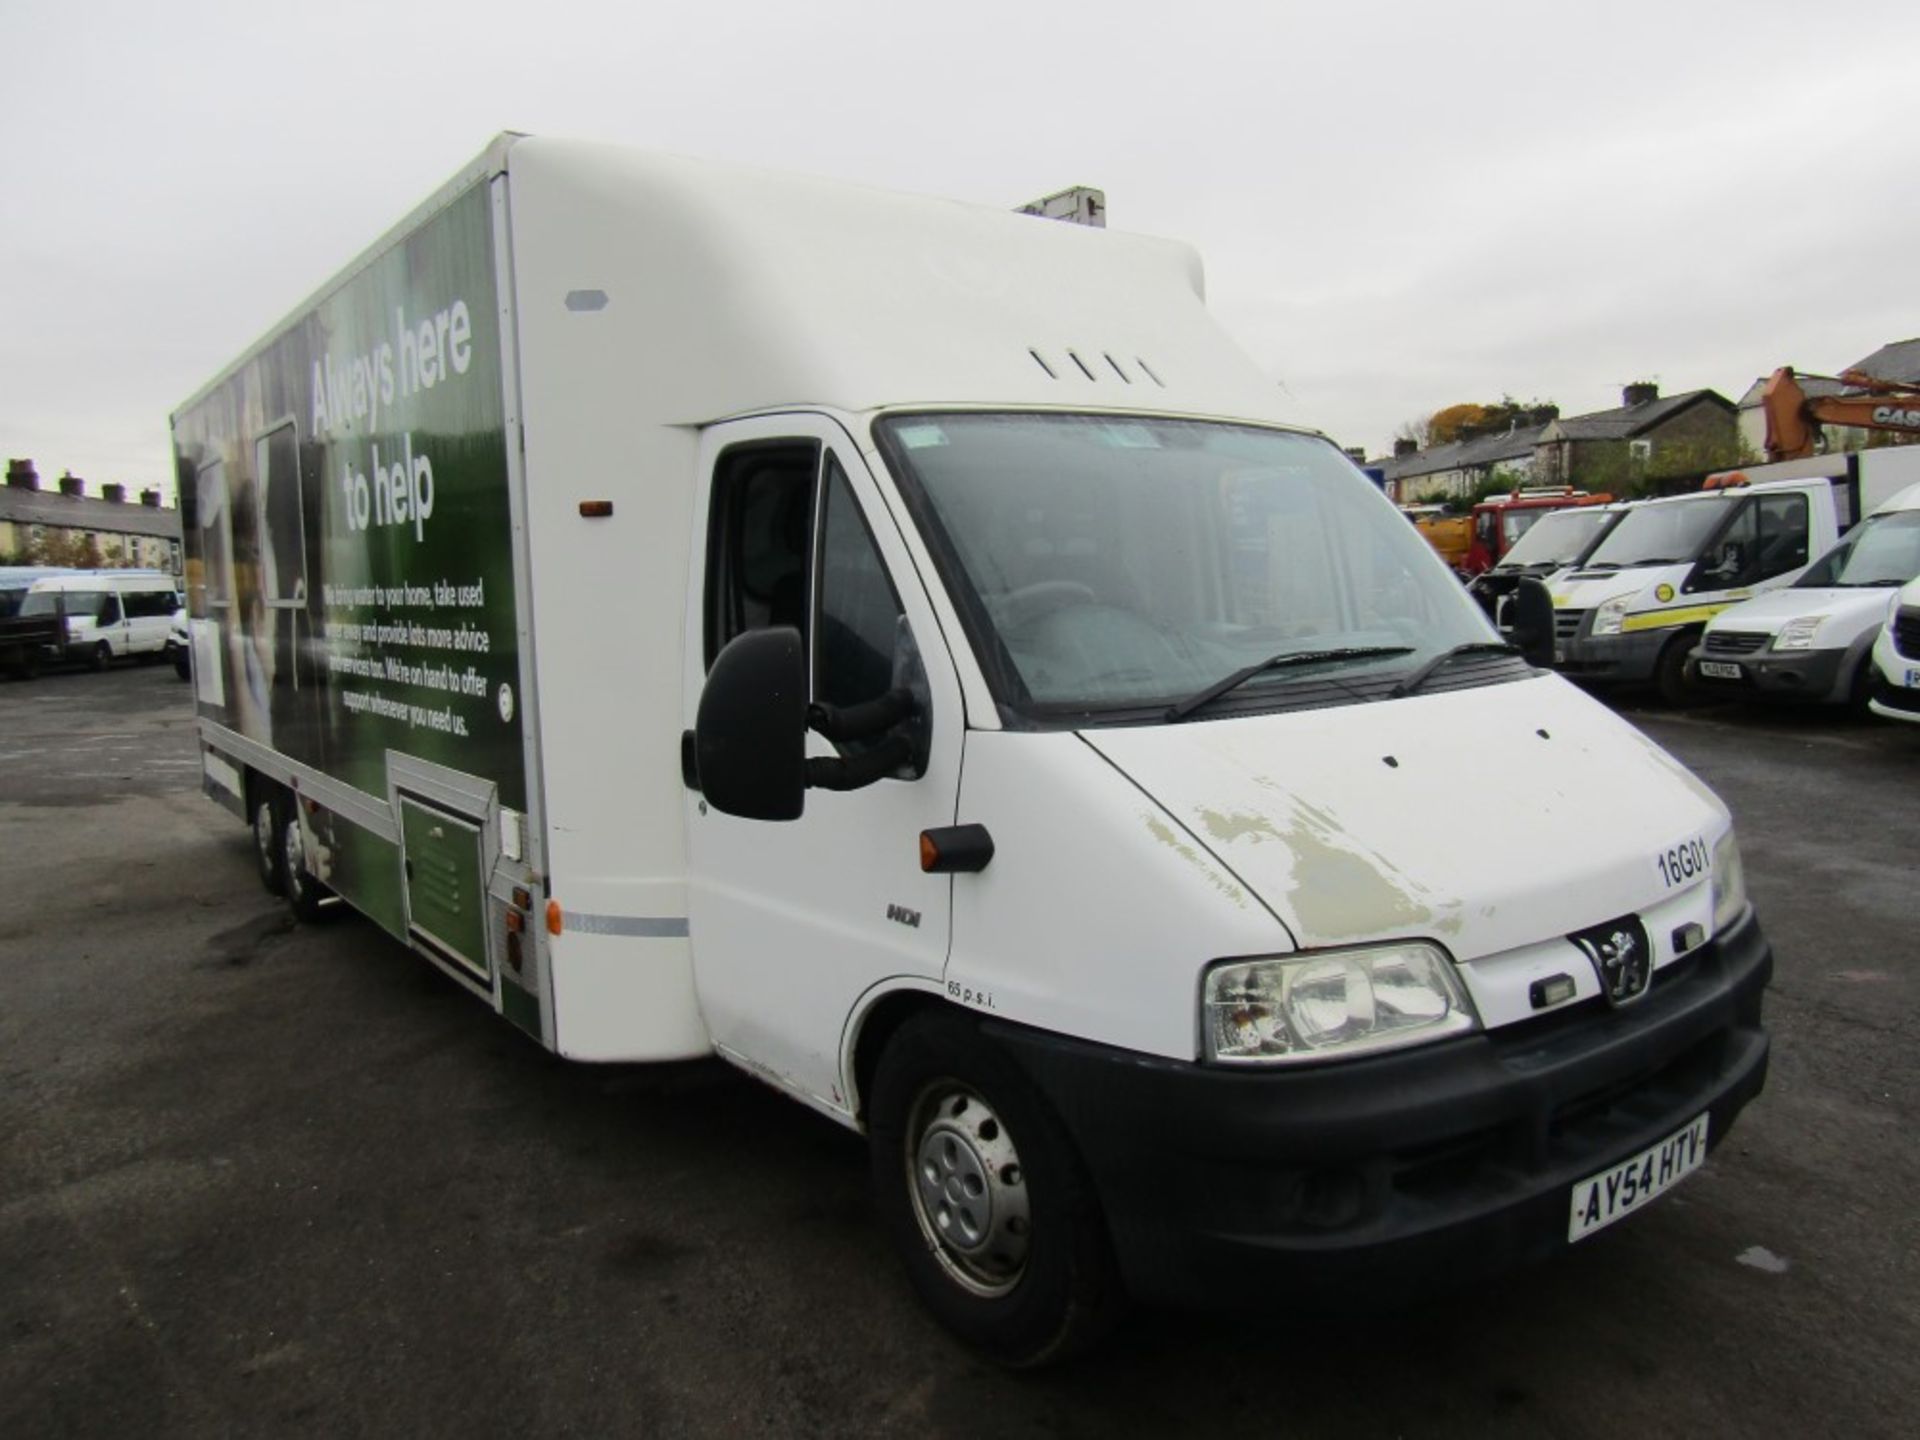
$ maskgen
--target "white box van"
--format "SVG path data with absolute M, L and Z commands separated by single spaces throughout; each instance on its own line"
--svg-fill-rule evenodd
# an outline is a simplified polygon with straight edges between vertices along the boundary
M 173 579 L 156 571 L 101 571 L 81 571 L 39 580 L 33 584 L 18 613 L 24 616 L 62 614 L 65 618 L 66 637 L 55 658 L 75 659 L 99 670 L 118 657 L 159 657 L 166 647 L 170 619 L 180 595 Z
M 261 878 L 308 918 L 339 896 L 554 1052 L 587 1062 L 717 1055 L 871 1140 L 877 1202 L 919 1293 L 953 1330 L 1010 1363 L 1048 1360 L 1094 1338 L 1125 1295 L 1212 1303 L 1377 1298 L 1580 1244 L 1692 1172 L 1762 1087 L 1769 1048 L 1760 1013 L 1772 955 L 1747 900 L 1727 807 L 1637 731 L 1509 646 L 1390 502 L 1323 436 L 1287 423 L 1278 389 L 1209 318 L 1195 253 L 1170 241 L 569 141 L 506 137 L 175 413 L 205 787 L 254 827 Z M 1539 588 L 1516 595 L 1516 629 L 1544 660 L 1551 622 Z M 1497 749 L 1504 781 L 1463 809 L 1460 778 Z
M 1692 680 L 1705 691 L 1723 695 L 1794 699 L 1867 708 L 1873 686 L 1872 648 L 1886 620 L 1887 594 L 1920 576 L 1920 485 L 1913 485 L 1884 503 L 1788 586 L 1723 610 L 1709 621 L 1692 658 Z

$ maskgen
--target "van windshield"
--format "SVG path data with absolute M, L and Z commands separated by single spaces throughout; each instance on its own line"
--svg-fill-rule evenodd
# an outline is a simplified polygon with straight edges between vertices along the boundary
M 1883 513 L 1869 517 L 1839 545 L 1829 552 L 1796 584 L 1796 588 L 1867 587 L 1899 587 L 1920 576 L 1920 510 Z
M 1226 423 L 1056 414 L 966 414 L 888 418 L 875 425 L 881 447 L 915 513 L 1003 707 L 1042 721 L 1102 711 L 1164 710 L 1251 665 L 1277 662 L 1233 692 L 1231 709 L 1352 702 L 1384 696 L 1394 679 L 1453 647 L 1497 640 L 1480 611 L 1412 527 L 1332 444 L 1317 437 Z
M 1621 511 L 1597 511 L 1591 507 L 1545 512 L 1524 534 L 1495 568 L 1514 569 L 1542 565 L 1557 566 L 1574 562 L 1598 536 L 1617 520 Z
M 1625 568 L 1630 566 L 1688 562 L 1696 558 L 1702 546 L 1731 511 L 1722 491 L 1680 500 L 1647 504 L 1630 510 L 1585 563 L 1588 568 Z

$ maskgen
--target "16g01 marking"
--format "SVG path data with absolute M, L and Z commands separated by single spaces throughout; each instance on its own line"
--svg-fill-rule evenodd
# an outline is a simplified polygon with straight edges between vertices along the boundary
M 1657 865 L 1665 886 L 1670 889 L 1707 874 L 1710 868 L 1710 851 L 1704 840 L 1696 838 L 1668 850 L 1657 857 Z

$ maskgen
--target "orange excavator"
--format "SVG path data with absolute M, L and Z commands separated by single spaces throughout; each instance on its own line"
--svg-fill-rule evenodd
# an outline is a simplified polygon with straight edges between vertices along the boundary
M 1803 391 L 1792 367 L 1782 367 L 1771 375 L 1762 390 L 1761 406 L 1766 422 L 1765 453 L 1770 462 L 1816 454 L 1819 427 L 1826 424 L 1901 432 L 1920 437 L 1920 386 L 1878 379 L 1857 370 L 1847 370 L 1834 379 L 1860 393 L 1810 397 Z

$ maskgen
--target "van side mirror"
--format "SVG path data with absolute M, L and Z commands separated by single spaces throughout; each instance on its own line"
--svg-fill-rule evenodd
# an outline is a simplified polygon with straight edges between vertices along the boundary
M 1552 596 L 1545 584 L 1533 577 L 1520 577 L 1508 602 L 1506 611 L 1511 642 L 1519 648 L 1528 663 L 1547 668 L 1553 663 L 1555 644 L 1555 617 Z
M 805 749 L 807 702 L 805 649 L 797 628 L 784 626 L 745 632 L 728 643 L 717 656 L 707 678 L 697 710 L 694 745 L 699 784 L 705 801 L 720 812 L 748 819 L 786 821 L 802 816 L 807 776 Z

